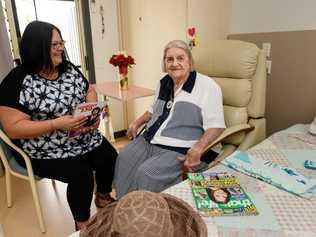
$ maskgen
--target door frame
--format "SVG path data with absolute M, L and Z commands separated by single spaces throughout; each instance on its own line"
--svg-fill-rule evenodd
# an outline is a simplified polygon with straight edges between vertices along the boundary
M 89 1 L 83 0 L 75 0 L 75 4 L 78 10 L 76 11 L 77 13 L 77 21 L 79 24 L 78 29 L 79 31 L 80 47 L 82 47 L 82 53 L 84 53 L 82 60 L 84 60 L 81 65 L 84 65 L 85 69 L 84 69 L 88 74 L 89 75 L 85 75 L 88 79 L 90 83 L 96 83 L 95 68 L 94 60 L 93 45 L 92 32 L 91 28 L 90 13 Z

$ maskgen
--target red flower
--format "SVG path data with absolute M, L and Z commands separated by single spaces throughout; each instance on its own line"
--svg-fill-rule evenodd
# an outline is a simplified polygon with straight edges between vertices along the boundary
M 117 65 L 119 68 L 119 70 L 120 74 L 125 75 L 128 73 L 128 66 L 130 67 L 135 64 L 135 62 L 134 58 L 128 55 L 129 56 L 126 56 L 122 53 L 118 54 L 115 54 L 110 58 L 109 63 L 116 67 Z

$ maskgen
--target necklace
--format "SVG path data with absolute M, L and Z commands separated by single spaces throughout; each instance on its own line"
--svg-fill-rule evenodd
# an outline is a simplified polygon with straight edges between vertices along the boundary
M 174 88 L 174 97 L 178 94 L 179 94 L 182 88 L 183 83 L 181 84 L 180 84 Z
M 179 84 L 174 86 L 173 89 L 172 93 L 171 91 L 170 100 L 167 102 L 166 107 L 167 109 L 171 109 L 172 108 L 175 96 L 179 94 L 181 91 L 183 83 L 179 83 Z
M 171 109 L 171 108 L 173 104 L 173 100 L 169 100 L 167 103 L 166 107 L 167 109 Z
M 176 92 L 181 86 L 182 88 L 183 83 L 178 83 L 180 84 L 175 84 L 174 88 L 174 92 Z

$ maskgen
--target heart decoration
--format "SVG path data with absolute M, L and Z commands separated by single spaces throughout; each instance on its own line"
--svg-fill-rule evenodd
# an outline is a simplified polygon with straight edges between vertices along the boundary
M 189 36 L 193 38 L 195 35 L 196 31 L 195 27 L 191 27 L 193 28 L 188 28 L 188 32 L 187 30 Z

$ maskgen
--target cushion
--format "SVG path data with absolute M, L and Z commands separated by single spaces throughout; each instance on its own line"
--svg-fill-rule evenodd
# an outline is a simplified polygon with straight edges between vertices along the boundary
M 251 98 L 252 92 L 252 84 L 251 79 L 243 79 L 221 78 L 216 78 L 212 77 L 221 88 L 223 96 L 223 103 L 226 105 L 234 106 L 239 107 L 245 107 L 248 105 Z
M 203 54 L 195 58 L 195 65 L 198 71 L 209 76 L 214 77 L 241 78 L 247 79 L 248 78 L 252 78 L 256 70 L 258 57 L 260 50 L 255 44 L 236 40 L 211 40 L 208 44 L 203 46 Z
M 238 108 L 239 107 L 234 107 L 226 105 L 223 106 L 224 110 L 224 113 L 225 123 L 227 127 L 230 127 L 234 125 L 240 124 L 244 124 L 248 123 L 248 115 L 246 107 L 242 107 Z

